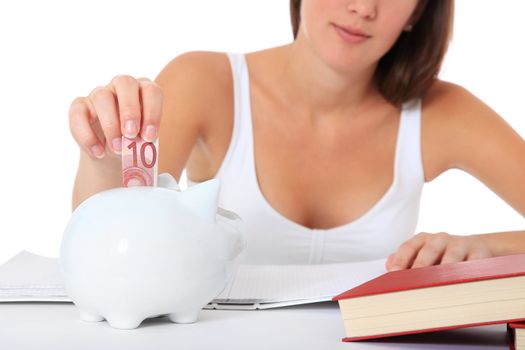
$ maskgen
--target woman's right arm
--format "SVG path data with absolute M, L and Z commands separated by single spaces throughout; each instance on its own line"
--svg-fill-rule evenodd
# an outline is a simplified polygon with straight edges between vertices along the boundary
M 179 181 L 183 169 L 205 121 L 204 104 L 200 92 L 203 85 L 208 83 L 202 65 L 207 61 L 203 57 L 204 53 L 190 52 L 179 56 L 167 64 L 153 82 L 145 78 L 138 79 L 125 75 L 116 76 L 108 85 L 95 88 L 87 97 L 79 97 L 72 102 L 69 112 L 70 130 L 80 149 L 80 160 L 73 189 L 72 204 L 73 210 L 83 201 L 97 192 L 121 186 L 122 177 L 121 170 L 120 141 L 122 135 L 132 138 L 139 134 L 148 142 L 159 136 L 159 173 L 168 171 Z

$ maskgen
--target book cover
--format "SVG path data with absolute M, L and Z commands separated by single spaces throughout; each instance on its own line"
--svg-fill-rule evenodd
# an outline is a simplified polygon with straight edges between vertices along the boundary
M 523 347 L 524 344 L 516 344 L 516 329 L 525 329 L 525 322 L 512 322 L 507 324 L 507 337 L 509 345 L 509 349 L 512 350 L 518 350 Z
M 347 291 L 335 296 L 331 300 L 338 301 L 346 299 L 404 291 L 433 287 L 480 281 L 510 277 L 525 276 L 525 254 L 504 256 L 439 265 L 388 272 Z M 380 334 L 358 337 L 345 337 L 342 341 L 352 341 L 433 331 L 501 323 L 513 322 L 523 320 L 514 318 L 506 320 L 495 320 L 491 322 L 482 322 L 449 326 L 430 329 L 413 330 L 386 334 Z
M 467 261 L 409 269 L 388 272 L 347 291 L 333 297 L 332 300 L 336 301 L 338 300 L 363 296 L 387 293 L 406 290 L 452 284 L 525 275 L 525 254 L 512 255 Z

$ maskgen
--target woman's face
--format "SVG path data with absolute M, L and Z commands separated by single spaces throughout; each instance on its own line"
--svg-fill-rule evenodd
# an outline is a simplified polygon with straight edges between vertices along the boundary
M 406 25 L 410 23 L 411 16 L 418 4 L 418 0 L 302 0 L 301 15 L 301 21 L 297 40 L 302 40 L 314 50 L 320 58 L 335 69 L 345 72 L 365 69 L 375 65 L 379 60 L 394 44 Z M 365 32 L 369 37 L 359 42 L 354 42 L 357 37 L 349 36 L 341 27 L 351 27 Z

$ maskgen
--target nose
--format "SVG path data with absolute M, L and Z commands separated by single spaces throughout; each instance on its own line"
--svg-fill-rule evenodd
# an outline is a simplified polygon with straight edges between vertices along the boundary
M 348 12 L 357 14 L 359 16 L 368 19 L 374 19 L 376 15 L 377 11 L 377 0 L 349 0 L 347 7 Z

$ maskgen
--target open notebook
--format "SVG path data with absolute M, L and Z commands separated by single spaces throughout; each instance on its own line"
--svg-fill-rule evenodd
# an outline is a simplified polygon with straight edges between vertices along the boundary
M 311 265 L 240 265 L 231 281 L 217 297 L 204 308 L 206 309 L 260 309 L 318 302 L 329 301 L 332 297 L 385 273 L 385 259 L 369 261 Z M 24 250 L 0 266 L 0 302 L 31 301 L 71 302 L 64 289 L 57 258 L 44 257 Z

